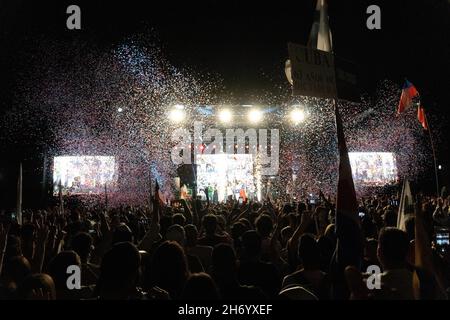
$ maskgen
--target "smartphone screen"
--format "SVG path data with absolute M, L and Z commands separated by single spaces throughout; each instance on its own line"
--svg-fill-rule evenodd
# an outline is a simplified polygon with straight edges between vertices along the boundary
M 448 229 L 446 228 L 436 228 L 435 231 L 435 239 L 436 249 L 443 254 L 447 251 L 450 245 L 450 233 Z
M 439 246 L 449 246 L 450 244 L 450 240 L 449 235 L 450 237 L 448 230 L 447 232 L 443 231 L 440 231 L 436 233 L 436 245 Z

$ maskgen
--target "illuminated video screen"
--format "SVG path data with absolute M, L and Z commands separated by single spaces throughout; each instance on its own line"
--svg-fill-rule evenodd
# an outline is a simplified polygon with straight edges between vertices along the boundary
M 61 183 L 63 194 L 77 195 L 90 194 L 100 194 L 105 192 L 105 184 L 108 191 L 114 191 L 117 186 L 117 174 L 115 157 L 109 156 L 58 156 L 54 157 L 53 168 L 53 192 L 56 196 L 59 192 L 59 184 Z
M 206 199 L 205 188 L 208 187 L 210 199 L 220 202 L 224 201 L 230 196 L 237 199 L 244 194 L 246 198 L 253 198 L 256 193 L 256 181 L 254 171 L 254 162 L 251 154 L 202 154 L 197 156 L 197 194 Z
M 355 184 L 371 186 L 381 186 L 397 182 L 397 168 L 394 154 L 389 152 L 349 152 L 349 158 L 352 170 L 352 173 Z

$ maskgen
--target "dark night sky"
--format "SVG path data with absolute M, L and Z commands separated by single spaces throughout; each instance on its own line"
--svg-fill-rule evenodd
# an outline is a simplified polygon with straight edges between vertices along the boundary
M 210 1 L 145 1 L 139 0 L 117 1 L 39 1 L 8 0 L 0 2 L 0 82 L 2 87 L 0 105 L 7 111 L 16 78 L 17 53 L 21 52 L 31 38 L 41 35 L 63 42 L 84 41 L 107 47 L 117 43 L 136 32 L 151 27 L 157 36 L 165 54 L 173 64 L 201 71 L 209 71 L 220 75 L 228 89 L 244 97 L 250 93 L 268 90 L 276 83 L 285 81 L 283 67 L 287 54 L 287 42 L 306 43 L 312 21 L 316 0 L 276 1 L 246 1 L 242 0 Z M 450 106 L 448 97 L 450 86 L 450 1 L 444 0 L 329 0 L 329 12 L 335 53 L 355 62 L 360 66 L 363 90 L 372 93 L 380 80 L 389 79 L 401 85 L 405 76 L 414 83 L 420 92 L 425 106 L 438 116 L 445 114 Z M 82 13 L 82 31 L 70 31 L 66 29 L 66 7 L 71 4 L 80 5 Z M 382 30 L 372 30 L 366 29 L 366 7 L 371 4 L 380 5 L 382 14 Z M 3 159 L 1 170 L 5 170 L 8 159 Z M 440 158 L 444 159 L 448 155 L 441 150 Z M 10 152 L 16 146 L 6 146 Z M 449 125 L 444 129 L 449 132 Z
M 231 90 L 241 88 L 240 94 L 269 86 L 268 79 L 283 79 L 283 63 L 287 56 L 286 42 L 306 43 L 312 22 L 315 0 L 274 1 L 140 1 L 134 0 L 114 2 L 104 1 L 0 1 L 3 40 L 2 55 L 13 55 L 24 39 L 40 34 L 66 41 L 73 39 L 89 40 L 102 45 L 116 43 L 146 26 L 154 27 L 166 54 L 174 64 L 186 65 L 199 70 L 209 70 L 219 74 Z M 377 81 L 387 78 L 400 82 L 407 76 L 420 90 L 423 95 L 432 95 L 438 98 L 445 97 L 448 86 L 449 56 L 450 5 L 448 0 L 386 0 L 382 1 L 356 0 L 329 0 L 329 12 L 335 51 L 339 55 L 356 62 L 362 67 L 364 84 L 370 90 Z M 65 8 L 74 2 L 82 8 L 82 31 L 70 31 L 65 28 L 66 13 Z M 382 30 L 371 31 L 366 28 L 365 22 L 368 15 L 364 12 L 369 4 L 379 4 L 382 12 Z

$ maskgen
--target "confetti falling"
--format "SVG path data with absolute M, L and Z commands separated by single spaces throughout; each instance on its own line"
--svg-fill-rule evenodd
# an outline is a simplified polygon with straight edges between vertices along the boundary
M 166 58 L 154 40 L 142 35 L 138 35 L 106 50 L 75 43 L 68 49 L 49 41 L 42 40 L 39 53 L 24 53 L 31 65 L 21 74 L 12 109 L 3 120 L 9 124 L 7 139 L 27 139 L 42 140 L 49 155 L 114 155 L 120 164 L 120 190 L 110 197 L 111 201 L 135 203 L 147 201 L 151 181 L 156 178 L 168 197 L 172 195 L 177 168 L 170 160 L 171 134 L 176 127 L 167 119 L 168 108 L 176 103 L 186 105 L 187 116 L 206 123 L 214 123 L 210 115 L 197 112 L 196 106 L 217 105 L 232 100 L 232 94 L 223 89 L 220 78 L 173 66 Z M 294 101 L 287 85 L 274 87 L 274 95 L 266 92 L 256 99 L 264 101 L 270 110 L 266 115 L 271 128 L 279 128 L 281 133 L 279 187 L 283 193 L 288 185 L 292 186 L 292 174 L 297 175 L 295 186 L 302 194 L 321 191 L 331 194 L 335 193 L 337 173 L 337 148 L 332 100 L 300 97 Z M 431 166 L 429 143 L 412 110 L 400 116 L 394 115 L 400 93 L 399 86 L 387 80 L 380 83 L 376 97 L 363 96 L 360 104 L 339 101 L 349 151 L 386 151 L 395 153 L 400 177 L 416 179 Z M 281 118 L 292 103 L 304 106 L 307 116 L 305 122 L 296 127 Z M 73 55 L 72 59 L 66 59 L 69 52 Z

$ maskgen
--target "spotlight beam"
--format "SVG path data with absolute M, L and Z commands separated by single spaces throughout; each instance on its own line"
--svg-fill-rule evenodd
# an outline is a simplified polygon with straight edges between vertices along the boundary
M 305 119 L 305 112 L 301 109 L 293 109 L 290 113 L 290 118 L 292 122 L 296 125 L 303 122 Z
M 230 110 L 228 109 L 223 109 L 219 111 L 218 116 L 220 121 L 224 123 L 229 123 L 232 119 L 232 114 Z
M 174 107 L 176 108 L 172 109 L 169 113 L 169 119 L 174 123 L 181 123 L 185 118 L 185 113 L 183 109 Z
M 261 110 L 257 109 L 252 109 L 248 114 L 248 120 L 252 123 L 258 123 L 262 121 L 263 119 L 263 113 Z

